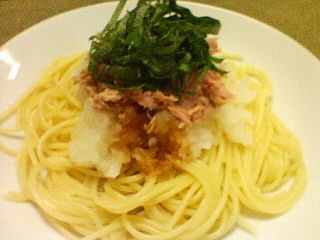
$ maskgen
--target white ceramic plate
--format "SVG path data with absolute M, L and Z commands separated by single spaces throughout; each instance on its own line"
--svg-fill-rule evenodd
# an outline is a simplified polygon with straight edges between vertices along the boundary
M 314 240 L 319 239 L 320 233 L 320 141 L 320 64 L 319 60 L 295 41 L 276 30 L 262 23 L 248 17 L 223 9 L 192 3 L 182 3 L 197 15 L 207 15 L 220 19 L 223 26 L 220 35 L 221 48 L 228 51 L 242 54 L 248 62 L 263 69 L 272 79 L 275 92 L 274 101 L 274 108 L 277 113 L 285 122 L 301 139 L 309 178 L 306 192 L 303 197 L 294 208 L 285 214 L 272 219 L 262 220 L 255 219 L 251 222 L 257 227 L 258 236 L 252 236 L 237 228 L 224 239 L 232 240 L 255 239 L 263 240 L 282 239 L 298 240 L 303 239 Z M 0 48 L 0 112 L 14 102 L 49 63 L 57 57 L 76 53 L 87 50 L 89 46 L 88 38 L 95 33 L 103 28 L 115 8 L 115 2 L 90 6 L 56 16 L 34 26 L 20 34 Z M 11 203 L 0 199 L 0 239 L 16 239 L 49 240 L 64 239 L 42 217 L 33 205 L 26 203 Z M 18 189 L 14 159 L 0 153 L 0 196 L 9 191 Z M 133 7 L 134 3 L 130 1 L 129 8 Z

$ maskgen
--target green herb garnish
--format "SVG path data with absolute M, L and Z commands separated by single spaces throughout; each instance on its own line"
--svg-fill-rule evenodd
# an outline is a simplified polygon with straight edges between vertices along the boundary
M 210 56 L 209 47 L 204 38 L 209 34 L 218 34 L 221 25 L 218 20 L 208 17 L 197 17 L 192 14 L 189 9 L 180 6 L 176 4 L 176 0 L 159 0 L 155 1 L 147 0 L 139 0 L 136 8 L 126 14 L 122 19 L 118 20 L 127 0 L 120 0 L 118 5 L 111 19 L 103 31 L 95 36 L 91 36 L 92 43 L 90 51 L 90 58 L 88 70 L 92 78 L 107 85 L 108 87 L 116 89 L 126 89 L 141 88 L 144 90 L 152 90 L 169 91 L 178 96 L 188 92 L 190 84 L 187 81 L 187 76 L 192 73 L 197 72 L 199 77 L 203 76 L 203 72 L 209 69 L 223 74 L 224 72 L 215 66 L 214 62 L 219 64 L 222 60 Z

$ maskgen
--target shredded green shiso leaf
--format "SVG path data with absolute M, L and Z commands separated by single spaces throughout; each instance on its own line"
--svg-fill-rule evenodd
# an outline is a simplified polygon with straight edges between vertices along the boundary
M 176 0 L 139 0 L 136 7 L 131 11 L 127 12 L 123 18 L 118 19 L 127 1 L 128 0 L 120 0 L 118 5 L 111 19 L 102 32 L 90 38 L 92 42 L 89 55 L 90 57 L 88 69 L 89 74 L 94 80 L 104 83 L 110 88 L 121 90 L 133 89 L 169 91 L 177 96 L 181 96 L 190 90 L 187 76 L 196 72 L 198 77 L 196 81 L 198 85 L 206 71 L 211 70 L 221 73 L 226 73 L 214 65 L 214 62 L 221 63 L 221 59 L 211 57 L 208 44 L 205 39 L 208 34 L 217 34 L 221 26 L 219 21 L 210 17 L 195 17 L 190 10 L 176 4 Z

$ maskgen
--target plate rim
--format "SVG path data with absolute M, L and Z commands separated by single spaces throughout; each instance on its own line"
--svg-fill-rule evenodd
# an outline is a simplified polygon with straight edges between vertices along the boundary
M 249 21 L 253 21 L 254 23 L 258 24 L 264 28 L 270 30 L 276 34 L 297 47 L 306 52 L 314 64 L 318 64 L 319 69 L 320 67 L 320 58 L 319 58 L 301 43 L 296 40 L 292 37 L 283 32 L 276 28 L 262 21 L 249 16 L 232 10 L 217 6 L 208 4 L 189 1 L 177 1 L 181 4 L 188 4 L 201 7 L 209 7 L 220 11 L 238 16 L 244 18 Z M 34 29 L 49 22 L 53 21 L 57 18 L 61 17 L 63 15 L 71 14 L 82 10 L 86 8 L 95 7 L 98 5 L 111 5 L 116 4 L 117 0 L 113 0 L 107 2 L 91 4 L 62 12 L 42 20 L 18 33 L 10 39 L 0 46 L 0 50 L 7 48 L 17 40 L 27 34 Z M 138 2 L 135 0 L 129 0 L 127 4 Z
M 317 57 L 301 44 L 289 36 L 277 29 L 261 21 L 237 12 L 219 7 L 214 6 L 205 4 L 185 1 L 178 1 L 181 3 L 190 5 L 193 7 L 209 7 L 216 10 L 223 12 L 227 14 L 231 14 L 237 17 L 240 17 L 246 20 L 248 20 L 254 24 L 258 24 L 257 26 L 261 27 L 265 30 L 270 31 L 278 36 L 284 41 L 288 42 L 293 47 L 295 47 L 297 51 L 301 51 L 305 55 L 306 59 L 312 61 L 304 64 L 307 65 L 311 64 L 320 70 L 320 61 Z M 42 25 L 45 25 L 50 22 L 55 21 L 55 19 L 65 15 L 71 14 L 82 10 L 88 8 L 93 7 L 97 7 L 97 5 L 111 5 L 117 3 L 114 1 L 110 2 L 93 4 L 66 11 L 58 14 L 43 20 L 30 27 L 19 33 L 15 36 L 6 42 L 4 45 L 0 46 L 0 51 L 7 47 L 14 47 L 10 44 L 15 44 L 15 41 L 20 38 L 24 38 L 25 35 Z M 129 0 L 131 3 L 136 1 Z M 300 198 L 299 202 L 302 202 Z M 272 219 L 269 220 L 272 221 Z

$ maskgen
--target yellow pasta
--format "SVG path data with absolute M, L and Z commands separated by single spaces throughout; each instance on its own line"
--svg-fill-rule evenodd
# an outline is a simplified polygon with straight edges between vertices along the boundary
M 0 116 L 0 124 L 10 116 L 16 114 L 17 122 L 17 130 L 22 129 L 25 134 L 21 148 L 17 153 L 0 142 L 0 150 L 17 158 L 17 168 L 22 192 L 8 194 L 7 199 L 15 201 L 31 201 L 39 207 L 47 220 L 51 224 L 68 239 L 83 239 L 87 240 L 100 239 L 143 239 L 147 240 L 192 239 L 220 239 L 233 228 L 236 224 L 253 232 L 252 228 L 246 221 L 243 212 L 248 209 L 258 215 L 276 215 L 286 212 L 296 203 L 303 192 L 306 182 L 306 176 L 299 143 L 295 136 L 285 127 L 271 110 L 272 85 L 264 73 L 251 66 L 243 66 L 236 69 L 238 76 L 254 78 L 251 84 L 258 94 L 248 108 L 254 117 L 253 144 L 246 146 L 230 141 L 224 134 L 220 134 L 218 145 L 203 153 L 202 157 L 195 161 L 175 163 L 178 170 L 161 177 L 147 176 L 140 173 L 130 174 L 130 170 L 113 179 L 106 179 L 94 169 L 75 166 L 69 158 L 68 147 L 71 132 L 77 123 L 77 117 L 82 109 L 82 103 L 78 100 L 73 91 L 74 80 L 71 72 L 83 60 L 83 55 L 56 59 L 19 101 Z M 8 138 L 16 135 L 15 129 L 0 129 L 0 134 Z

